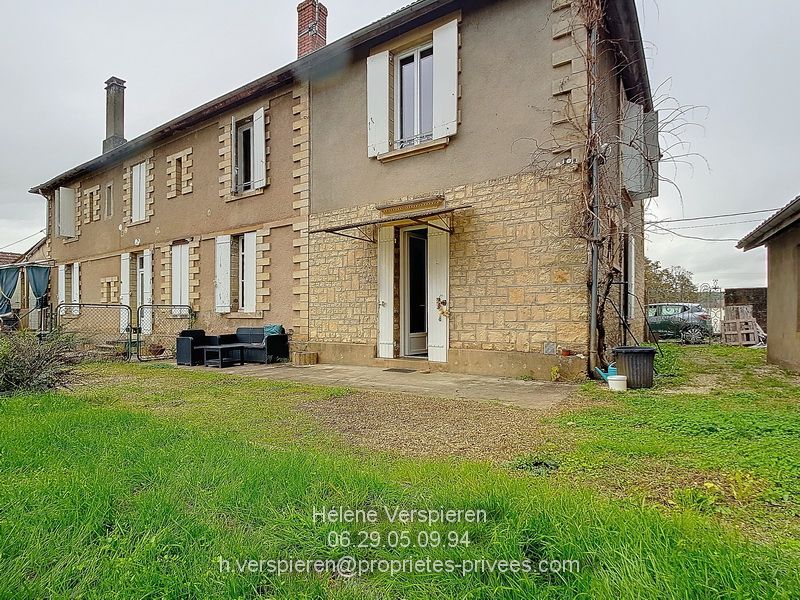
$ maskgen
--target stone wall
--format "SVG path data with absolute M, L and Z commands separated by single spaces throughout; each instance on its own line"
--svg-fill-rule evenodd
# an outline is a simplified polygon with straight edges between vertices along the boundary
M 559 346 L 585 354 L 588 344 L 587 254 L 585 241 L 571 235 L 572 206 L 578 198 L 582 178 L 576 166 L 535 174 L 521 174 L 431 192 L 443 195 L 446 208 L 460 208 L 450 217 L 453 231 L 450 241 L 450 349 L 554 354 Z M 310 291 L 309 338 L 313 342 L 375 345 L 377 336 L 377 244 L 324 233 L 311 234 L 309 251 Z M 311 230 L 379 218 L 381 213 L 372 205 L 311 216 Z M 397 198 L 398 204 L 411 198 Z

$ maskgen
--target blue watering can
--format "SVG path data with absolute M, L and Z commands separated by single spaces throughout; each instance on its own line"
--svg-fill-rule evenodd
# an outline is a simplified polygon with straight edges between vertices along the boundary
M 604 372 L 598 367 L 595 368 L 596 371 L 601 377 L 604 381 L 608 381 L 608 376 L 616 376 L 618 373 L 615 363 L 611 363 L 608 368 L 608 372 Z

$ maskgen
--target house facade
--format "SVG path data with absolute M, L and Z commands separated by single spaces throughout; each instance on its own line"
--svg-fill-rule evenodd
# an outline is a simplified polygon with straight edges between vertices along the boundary
M 800 373 L 800 227 L 797 222 L 800 217 L 800 196 L 792 201 L 761 224 L 738 243 L 737 248 L 747 251 L 764 246 L 767 250 L 768 300 L 766 304 L 768 337 L 767 354 L 767 361 Z
M 563 0 L 501 0 L 497 2 L 421 0 L 332 44 L 325 44 L 327 8 L 313 0 L 298 5 L 298 61 L 127 142 L 123 133 L 124 81 L 107 80 L 107 134 L 102 155 L 31 190 L 48 198 L 47 253 L 55 262 L 52 297 L 57 302 L 124 304 L 132 307 L 153 304 L 188 305 L 197 313 L 197 326 L 221 332 L 242 325 L 281 323 L 291 332 L 293 346 L 318 352 L 321 361 L 372 365 L 405 364 L 452 371 L 545 377 L 585 373 L 598 334 L 606 345 L 642 334 L 645 319 L 636 303 L 643 295 L 643 201 L 656 193 L 657 131 L 633 0 L 610 1 L 601 22 L 587 25 L 582 3 Z

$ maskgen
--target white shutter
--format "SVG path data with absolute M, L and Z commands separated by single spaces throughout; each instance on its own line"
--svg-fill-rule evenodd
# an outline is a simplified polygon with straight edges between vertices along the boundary
M 437 306 L 439 301 L 444 301 L 443 310 L 449 310 L 449 233 L 429 227 L 428 232 L 428 296 L 427 300 L 428 310 L 428 360 L 434 362 L 447 362 L 447 354 L 449 343 L 449 318 L 441 313 Z
M 71 303 L 76 304 L 80 304 L 80 264 L 76 262 L 72 264 L 71 285 Z M 78 315 L 80 310 L 78 306 L 74 306 L 72 309 L 72 315 Z
M 230 142 L 231 150 L 230 148 L 231 160 L 231 195 L 236 194 L 237 190 L 238 176 L 238 172 L 237 155 L 236 151 L 237 147 L 237 132 L 235 116 L 231 116 L 231 137 Z
M 173 245 L 171 248 L 171 304 L 176 305 L 183 304 L 181 292 L 183 275 L 182 270 L 181 249 L 182 245 Z
M 130 253 L 124 253 L 120 255 L 120 277 L 119 300 L 121 305 L 130 306 Z M 124 309 L 120 309 L 120 332 L 125 332 L 129 322 L 129 310 Z
M 388 226 L 379 228 L 378 235 L 378 318 L 378 336 L 377 353 L 379 358 L 394 358 L 394 227 Z
M 622 118 L 620 130 L 622 145 L 621 144 L 622 161 L 623 185 L 632 197 L 637 198 L 644 192 L 645 174 L 643 153 L 645 152 L 643 136 L 643 109 L 641 105 L 623 100 L 622 109 Z
M 454 135 L 457 129 L 458 73 L 458 24 L 457 19 L 433 30 L 433 138 L 437 139 Z
M 659 194 L 659 162 L 661 157 L 661 153 L 659 139 L 659 118 L 658 111 L 652 111 L 643 114 L 643 129 L 644 145 L 646 156 L 644 178 L 645 176 L 644 186 L 646 194 L 646 198 L 656 198 Z
M 263 107 L 257 110 L 253 115 L 253 155 L 253 168 L 252 173 L 253 189 L 257 189 L 265 187 L 266 183 L 266 156 L 265 113 Z
M 367 58 L 367 127 L 368 157 L 374 157 L 389 151 L 389 90 L 390 56 L 388 50 L 380 53 Z
M 143 250 L 143 267 L 144 271 L 142 295 L 142 301 L 141 320 L 139 324 L 142 329 L 142 333 L 148 334 L 152 334 L 153 316 L 153 291 L 152 284 L 153 280 L 152 259 L 152 253 L 150 249 Z
M 244 273 L 240 275 L 244 278 L 244 298 L 242 299 L 240 311 L 249 313 L 255 312 L 256 306 L 256 263 L 255 259 L 256 249 L 256 236 L 255 232 L 248 232 L 243 235 L 244 251 Z
M 58 292 L 58 304 L 60 305 L 66 302 L 66 265 L 59 265 L 58 268 L 57 282 Z
M 633 231 L 629 231 L 628 238 L 628 280 L 627 284 L 628 298 L 628 314 L 626 315 L 629 320 L 633 319 L 636 314 L 636 304 L 637 300 L 635 295 L 636 289 L 636 274 L 635 270 L 636 260 L 636 242 Z
M 60 237 L 75 237 L 75 206 L 76 198 L 75 191 L 71 188 L 62 187 L 57 190 L 56 199 L 56 216 L 57 232 Z
M 146 170 L 145 163 L 140 163 L 133 166 L 131 173 L 132 197 L 132 215 L 131 219 L 134 223 L 144 220 L 145 204 L 145 184 L 146 186 L 145 177 Z
M 215 287 L 215 309 L 217 313 L 229 313 L 231 309 L 231 283 L 230 279 L 231 239 L 231 235 L 223 235 L 216 238 L 216 252 Z
M 71 302 L 75 304 L 80 303 L 80 264 L 76 262 L 72 264 L 71 289 Z
M 189 282 L 188 263 L 188 244 L 176 244 L 171 247 L 171 263 L 172 267 L 171 278 L 172 293 L 171 294 L 171 304 L 185 306 L 189 304 L 188 291 Z M 186 314 L 186 309 L 173 309 L 173 314 L 177 316 Z

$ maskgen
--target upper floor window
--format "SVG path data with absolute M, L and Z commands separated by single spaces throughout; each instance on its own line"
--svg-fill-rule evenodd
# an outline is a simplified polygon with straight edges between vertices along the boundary
M 135 223 L 145 220 L 146 200 L 146 162 L 142 162 L 134 165 L 131 170 L 131 197 L 132 207 L 131 220 Z
M 233 193 L 241 193 L 265 187 L 267 166 L 266 159 L 266 121 L 264 108 L 260 108 L 251 116 L 237 122 L 234 118 L 232 122 L 233 181 Z
M 395 74 L 396 122 L 395 147 L 400 148 L 405 147 L 433 139 L 433 48 L 430 44 L 399 56 L 396 62 L 397 70 Z
M 367 57 L 367 131 L 368 157 L 378 157 L 391 151 L 411 147 L 428 142 L 426 150 L 446 145 L 449 137 L 455 134 L 458 126 L 458 78 L 459 66 L 458 51 L 459 45 L 458 20 L 454 20 L 428 31 L 428 39 L 413 49 L 383 50 Z M 420 41 L 425 40 L 425 33 L 421 32 Z

